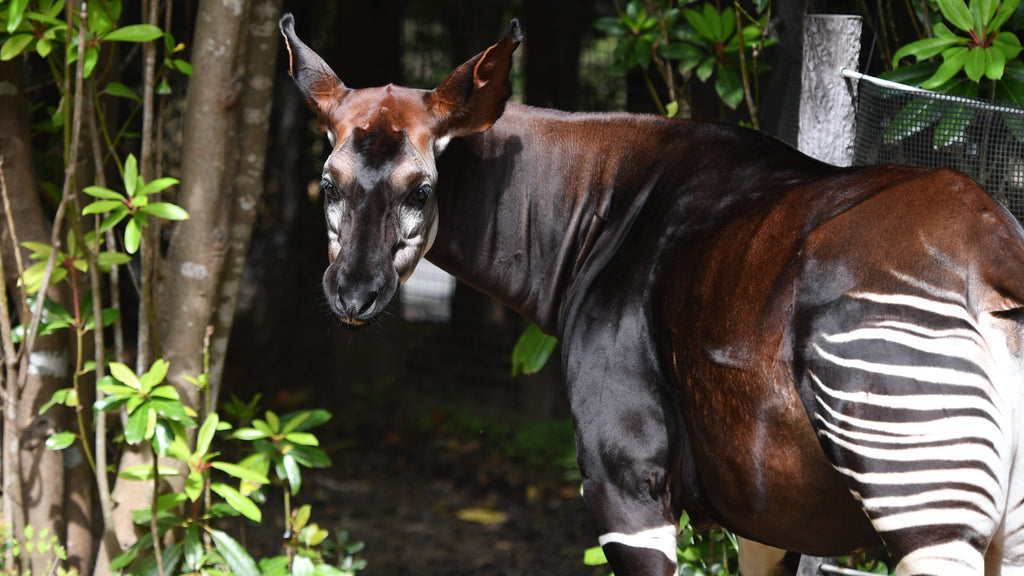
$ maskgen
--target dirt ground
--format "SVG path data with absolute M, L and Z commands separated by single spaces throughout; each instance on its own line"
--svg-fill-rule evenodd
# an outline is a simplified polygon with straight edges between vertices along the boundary
M 547 419 L 538 425 L 523 419 L 523 384 L 508 377 L 508 344 L 494 345 L 505 357 L 456 363 L 445 357 L 454 348 L 449 337 L 418 338 L 406 347 L 404 366 L 393 379 L 340 384 L 324 393 L 276 385 L 264 390 L 263 407 L 280 412 L 324 407 L 333 413 L 331 422 L 314 431 L 333 461 L 330 469 L 304 471 L 303 486 L 292 506 L 312 504 L 312 520 L 333 533 L 348 530 L 350 540 L 366 543 L 359 555 L 369 563 L 360 576 L 400 575 L 591 576 L 609 571 L 583 565 L 583 552 L 597 543 L 579 493 L 579 480 L 573 464 L 571 430 L 560 384 L 552 387 L 553 406 Z M 267 503 L 263 527 L 247 529 L 248 546 L 256 546 L 254 553 L 273 556 L 284 528 L 279 505 Z M 427 358 L 453 366 L 475 366 L 476 373 L 455 372 L 442 366 L 419 366 Z M 541 430 L 523 445 L 521 430 Z M 490 370 L 503 376 L 482 376 L 479 370 Z M 433 375 L 429 378 L 411 377 L 410 372 Z M 371 333 L 370 340 L 385 338 Z

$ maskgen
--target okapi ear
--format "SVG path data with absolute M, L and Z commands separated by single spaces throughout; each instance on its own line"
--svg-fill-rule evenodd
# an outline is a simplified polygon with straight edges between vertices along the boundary
M 510 73 L 513 53 L 524 38 L 518 20 L 512 19 L 507 34 L 494 45 L 458 67 L 430 94 L 429 105 L 439 117 L 447 121 L 447 131 L 438 136 L 455 137 L 486 131 L 502 115 L 506 101 L 511 93 Z
M 288 12 L 281 19 L 279 24 L 289 55 L 289 73 L 295 81 L 303 95 L 307 104 L 318 116 L 320 128 L 330 134 L 329 112 L 337 102 L 344 98 L 349 91 L 323 59 L 297 37 L 294 28 L 294 16 Z

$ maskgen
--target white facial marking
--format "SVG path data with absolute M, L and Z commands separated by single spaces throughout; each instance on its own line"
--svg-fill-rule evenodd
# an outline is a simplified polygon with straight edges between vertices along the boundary
M 435 157 L 441 155 L 446 148 L 449 143 L 450 143 L 451 137 L 450 135 L 444 135 L 435 140 L 434 145 L 434 151 Z
M 601 546 L 611 543 L 616 543 L 635 548 L 646 548 L 661 552 L 674 564 L 676 563 L 677 535 L 677 528 L 673 525 L 666 525 L 661 527 L 646 530 L 632 534 L 626 534 L 614 532 L 604 534 L 599 537 L 599 542 Z

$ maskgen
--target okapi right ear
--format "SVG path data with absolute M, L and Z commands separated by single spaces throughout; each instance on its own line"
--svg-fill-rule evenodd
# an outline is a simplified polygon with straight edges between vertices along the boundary
M 344 98 L 349 91 L 323 59 L 297 37 L 294 28 L 294 16 L 289 13 L 282 16 L 279 25 L 284 38 L 289 55 L 289 73 L 295 81 L 303 95 L 308 106 L 318 115 L 319 127 L 330 135 L 333 144 L 334 137 L 330 129 L 329 112 L 337 102 Z
M 507 34 L 494 45 L 458 67 L 429 95 L 429 103 L 436 114 L 447 122 L 446 133 L 438 136 L 447 137 L 457 137 L 487 130 L 502 115 L 506 101 L 511 93 L 510 73 L 513 53 L 524 38 L 518 20 L 512 19 Z

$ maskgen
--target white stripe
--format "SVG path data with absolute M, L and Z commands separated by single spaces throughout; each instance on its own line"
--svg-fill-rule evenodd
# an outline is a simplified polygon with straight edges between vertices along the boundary
M 1002 462 L 999 456 L 986 447 L 975 444 L 960 444 L 940 446 L 883 448 L 869 447 L 860 446 L 844 439 L 828 430 L 822 430 L 822 434 L 830 438 L 837 444 L 863 457 L 890 462 L 940 461 L 985 464 L 994 474 L 1003 468 Z M 942 470 L 935 473 L 941 474 Z
M 938 339 L 945 338 L 955 338 L 968 339 L 974 344 L 980 347 L 984 346 L 984 340 L 978 332 L 962 328 L 933 329 L 897 320 L 884 320 L 873 323 L 876 326 L 882 328 L 889 328 L 906 332 L 917 334 L 921 336 Z
M 828 414 L 827 418 L 823 415 L 817 415 L 817 421 L 848 438 L 891 444 L 909 444 L 927 441 L 963 440 L 968 437 L 988 439 L 1001 436 L 1000 430 L 991 420 L 975 416 L 959 416 L 939 418 L 922 422 L 895 422 L 867 420 L 843 414 L 835 410 L 816 395 L 819 404 Z M 857 432 L 844 429 L 838 424 L 844 424 L 881 433 Z
M 961 336 L 948 336 L 940 338 L 932 338 L 915 335 L 898 329 L 878 327 L 856 329 L 842 334 L 830 335 L 823 335 L 826 342 L 841 344 L 860 341 L 881 341 L 899 344 L 917 350 L 939 355 L 975 362 L 978 356 L 975 349 L 967 344 L 976 344 L 975 340 Z M 959 330 L 963 335 L 974 335 L 969 330 Z
M 984 560 L 982 554 L 965 542 L 959 541 L 954 541 L 914 550 L 901 559 L 896 568 L 896 576 L 911 576 L 919 574 L 942 574 L 946 576 L 976 576 L 984 573 Z
M 888 532 L 917 527 L 930 526 L 947 526 L 955 524 L 962 524 L 970 527 L 981 534 L 990 534 L 996 523 L 991 517 L 971 509 L 938 507 L 934 508 L 894 514 L 872 519 L 872 523 L 877 532 Z
M 994 517 L 998 512 L 994 502 L 985 495 L 972 491 L 967 491 L 948 488 L 938 489 L 920 493 L 900 496 L 884 496 L 868 498 L 862 498 L 862 503 L 866 509 L 875 510 L 883 508 L 902 508 L 940 502 L 960 502 L 972 504 Z
M 627 534 L 612 532 L 601 535 L 598 540 L 602 547 L 609 543 L 617 543 L 636 548 L 645 548 L 655 550 L 664 554 L 674 566 L 677 561 L 676 557 L 677 541 L 677 528 L 671 524 L 646 530 L 632 534 Z
M 906 395 L 887 395 L 877 394 L 865 391 L 846 392 L 829 388 L 814 374 L 810 373 L 819 390 L 836 399 L 849 402 L 866 404 L 896 410 L 917 410 L 921 411 L 948 410 L 952 409 L 959 410 L 973 409 L 980 410 L 990 415 L 995 423 L 1000 420 L 998 412 L 990 401 L 974 396 L 958 395 L 954 396 L 934 394 Z
M 961 304 L 944 303 L 921 297 L 897 294 L 882 294 L 862 292 L 849 294 L 854 298 L 885 304 L 889 304 L 909 307 L 948 317 L 960 319 L 974 325 L 974 319 Z
M 960 483 L 974 486 L 991 495 L 1003 493 L 1001 486 L 990 474 L 975 469 L 965 469 L 943 470 L 939 472 L 932 470 L 901 472 L 869 472 L 863 473 L 840 467 L 835 467 L 838 471 L 861 485 L 880 484 L 888 484 L 904 486 L 913 485 L 924 485 L 941 483 L 946 485 Z
M 942 385 L 963 386 L 987 391 L 991 389 L 988 380 L 975 374 L 968 373 L 950 369 L 921 366 L 908 366 L 884 364 L 854 359 L 846 359 L 829 353 L 815 343 L 814 347 L 822 358 L 839 366 L 890 376 L 905 378 Z
M 895 270 L 889 270 L 895 277 L 912 286 L 925 291 L 937 299 L 957 302 L 966 305 L 964 296 L 961 291 L 946 290 L 930 284 L 920 279 Z

